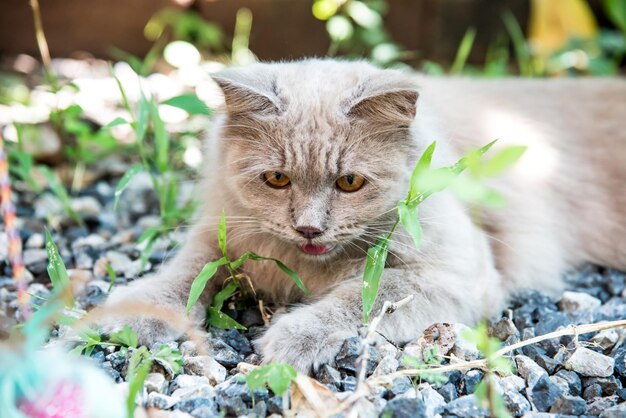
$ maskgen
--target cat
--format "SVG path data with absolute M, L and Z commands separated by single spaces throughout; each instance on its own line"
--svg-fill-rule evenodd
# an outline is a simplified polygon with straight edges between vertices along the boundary
M 470 324 L 501 311 L 512 294 L 530 288 L 555 294 L 563 288 L 561 273 L 586 261 L 626 270 L 626 81 L 617 79 L 503 80 L 474 80 L 462 78 L 434 78 L 371 66 L 367 62 L 309 59 L 284 63 L 259 63 L 240 68 L 230 68 L 212 75 L 224 94 L 225 107 L 206 141 L 204 175 L 198 190 L 201 203 L 194 225 L 179 253 L 154 276 L 114 290 L 108 304 L 142 301 L 183 313 L 192 281 L 207 262 L 221 258 L 216 231 L 222 208 L 228 219 L 228 253 L 234 259 L 250 249 L 260 255 L 279 259 L 298 273 L 312 294 L 307 298 L 273 262 L 248 262 L 243 266 L 259 298 L 292 308 L 276 318 L 255 344 L 264 361 L 288 362 L 304 374 L 333 360 L 345 338 L 355 335 L 362 320 L 361 288 L 367 248 L 393 225 L 395 204 L 406 196 L 410 175 L 418 158 L 432 141 L 437 141 L 433 167 L 454 163 L 462 153 L 499 138 L 492 152 L 505 145 L 528 145 L 527 152 L 513 169 L 490 184 L 508 200 L 505 209 L 472 211 L 449 192 L 436 193 L 419 206 L 424 241 L 417 251 L 410 236 L 401 228 L 394 234 L 373 313 L 377 313 L 384 301 L 394 302 L 414 294 L 413 301 L 384 318 L 377 330 L 390 341 L 400 344 L 414 339 L 433 322 L 459 322 Z M 122 320 L 137 330 L 142 343 L 178 338 L 182 331 L 154 318 L 136 317 Z M 227 276 L 224 268 L 210 282 L 190 316 L 200 327 L 206 307 Z

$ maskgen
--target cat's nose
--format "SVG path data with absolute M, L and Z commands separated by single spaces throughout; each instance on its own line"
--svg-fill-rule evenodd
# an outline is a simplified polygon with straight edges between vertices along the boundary
M 322 234 L 323 231 L 315 227 L 309 226 L 299 226 L 294 229 L 304 237 L 308 239 L 311 239 L 316 237 Z

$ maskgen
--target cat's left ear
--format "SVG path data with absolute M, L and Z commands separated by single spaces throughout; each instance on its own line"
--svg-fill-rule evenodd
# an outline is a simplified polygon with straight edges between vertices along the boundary
M 266 64 L 256 64 L 241 68 L 231 68 L 212 74 L 211 76 L 221 89 L 224 95 L 227 112 L 231 115 L 240 114 L 251 114 L 257 116 L 267 116 L 281 112 L 281 105 L 276 88 L 276 82 L 275 75 Z
M 414 120 L 416 113 L 416 104 L 419 94 L 417 88 L 411 80 L 402 79 L 398 80 L 392 80 L 386 83 L 370 83 L 373 87 L 364 86 L 355 99 L 350 103 L 347 115 L 351 117 L 376 120 L 409 125 Z

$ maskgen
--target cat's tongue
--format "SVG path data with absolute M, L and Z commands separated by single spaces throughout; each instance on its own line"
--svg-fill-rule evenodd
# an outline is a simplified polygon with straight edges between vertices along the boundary
M 308 244 L 305 244 L 301 247 L 303 252 L 310 255 L 320 255 L 324 254 L 328 251 L 328 247 L 324 245 L 315 245 L 310 243 L 306 243 Z

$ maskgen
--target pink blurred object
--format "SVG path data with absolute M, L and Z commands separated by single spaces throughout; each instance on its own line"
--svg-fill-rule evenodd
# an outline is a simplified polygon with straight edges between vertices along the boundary
M 75 384 L 68 381 L 61 381 L 50 391 L 35 399 L 29 400 L 21 400 L 18 404 L 18 409 L 29 418 L 88 418 L 85 414 L 84 401 L 84 397 L 80 388 Z

